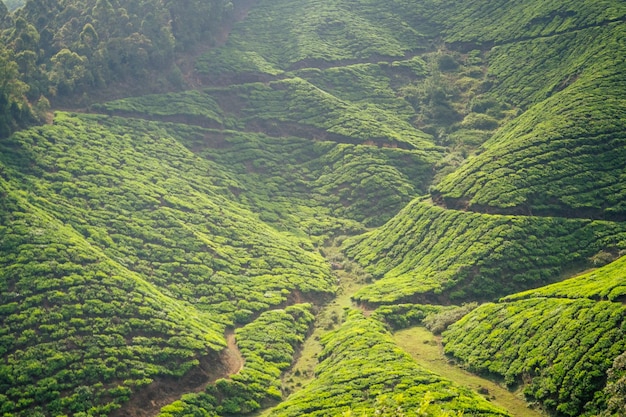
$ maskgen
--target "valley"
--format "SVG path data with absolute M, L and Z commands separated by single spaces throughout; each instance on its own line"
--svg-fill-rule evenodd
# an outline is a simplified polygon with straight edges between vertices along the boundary
M 624 409 L 626 201 L 625 5 L 619 1 L 512 2 L 407 0 L 204 1 L 31 0 L 0 11 L 1 48 L 0 135 L 0 412 L 6 417 L 90 416 L 177 417 L 276 416 L 621 417 Z

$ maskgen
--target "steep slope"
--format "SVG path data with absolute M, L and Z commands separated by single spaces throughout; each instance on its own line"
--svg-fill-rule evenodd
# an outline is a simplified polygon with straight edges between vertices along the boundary
M 444 411 L 482 416 L 507 416 L 505 412 L 493 406 L 477 395 L 423 369 L 404 352 L 395 345 L 390 335 L 379 322 L 364 317 L 361 312 L 349 311 L 346 322 L 337 330 L 325 336 L 322 342 L 324 349 L 319 357 L 320 362 L 316 370 L 316 379 L 273 410 L 269 416 L 290 416 L 395 415 L 423 413 L 427 415 L 445 415 Z
M 288 298 L 323 298 L 334 291 L 328 266 L 317 253 L 300 248 L 307 242 L 281 233 L 262 223 L 251 212 L 225 197 L 230 194 L 217 167 L 191 153 L 156 123 L 57 114 L 54 125 L 21 132 L 0 143 L 3 181 L 2 236 L 2 322 L 3 334 L 2 409 L 17 415 L 29 415 L 38 410 L 48 415 L 71 412 L 108 413 L 129 399 L 129 394 L 164 376 L 181 378 L 202 361 L 205 367 L 220 367 L 218 351 L 224 347 L 224 324 L 245 323 L 264 310 L 286 302 Z
M 502 376 L 508 384 L 524 383 L 526 396 L 539 402 L 555 414 L 564 416 L 597 415 L 605 409 L 607 400 L 616 394 L 609 391 L 602 392 L 607 380 L 606 375 L 616 357 L 626 349 L 624 330 L 625 308 L 621 302 L 602 301 L 607 294 L 621 294 L 619 282 L 623 281 L 625 257 L 598 270 L 551 286 L 507 297 L 496 304 L 484 304 L 455 324 L 444 334 L 445 352 L 460 358 L 470 369 Z
M 283 0 L 277 2 L 261 2 L 247 17 L 245 24 L 240 26 L 232 33 L 224 47 L 210 52 L 197 61 L 197 70 L 205 76 L 207 81 L 243 77 L 274 76 L 291 69 L 328 65 L 337 62 L 369 60 L 373 57 L 403 57 L 406 52 L 427 49 L 432 33 L 431 27 L 415 13 L 412 2 L 408 1 L 389 2 L 383 9 L 377 2 L 351 2 L 343 0 L 324 1 L 312 0 L 296 3 Z M 424 29 L 417 22 L 425 24 Z
M 443 149 L 432 142 L 432 138 L 415 128 L 406 120 L 408 111 L 398 116 L 393 110 L 400 106 L 408 107 L 407 102 L 396 97 L 389 102 L 364 108 L 329 93 L 300 78 L 293 78 L 266 84 L 255 83 L 208 89 L 204 91 L 125 99 L 93 106 L 93 110 L 110 114 L 184 122 L 214 129 L 198 130 L 183 137 L 183 143 L 195 152 L 220 164 L 238 180 L 236 196 L 244 203 L 253 205 L 255 211 L 262 212 L 263 219 L 286 225 L 294 217 L 310 217 L 300 207 L 314 208 L 316 216 L 334 216 L 329 221 L 343 223 L 348 219 L 370 225 L 378 225 L 390 218 L 415 196 L 425 192 L 432 177 L 433 166 L 441 157 Z M 298 229 L 317 236 L 320 226 L 300 222 Z M 387 98 L 393 95 L 393 89 L 386 92 Z
M 258 319 L 237 330 L 237 345 L 240 346 L 245 363 L 241 370 L 228 380 L 224 379 L 219 380 L 213 385 L 207 386 L 204 392 L 185 395 L 180 399 L 162 408 L 158 417 L 182 417 L 190 415 L 208 415 L 212 416 L 242 414 L 246 414 L 256 410 L 262 406 L 281 400 L 280 381 L 281 372 L 290 366 L 295 356 L 296 348 L 303 340 L 315 317 L 310 313 L 311 305 L 295 305 L 282 310 L 275 310 L 262 313 Z
M 626 8 L 621 1 L 516 2 L 473 0 L 260 1 L 233 29 L 224 46 L 210 50 L 195 63 L 205 89 L 131 97 L 88 107 L 89 114 L 57 112 L 53 124 L 23 131 L 0 141 L 0 238 L 0 303 L 3 351 L 0 363 L 0 411 L 17 415 L 99 414 L 134 415 L 169 382 L 175 391 L 148 408 L 153 415 L 167 399 L 162 416 L 244 413 L 281 399 L 278 378 L 291 362 L 311 320 L 312 307 L 293 305 L 305 301 L 321 304 L 333 296 L 339 283 L 331 268 L 350 268 L 365 287 L 352 297 L 366 305 L 487 300 L 550 283 L 617 257 L 626 247 L 624 215 L 624 19 Z M 30 91 L 18 82 L 3 109 L 29 110 L 20 93 L 35 101 L 43 94 L 67 95 L 73 107 L 94 101 L 93 89 L 124 82 L 125 91 L 166 91 L 196 76 L 174 62 L 177 52 L 208 50 L 225 19 L 244 16 L 253 2 L 191 1 L 32 0 L 13 16 L 1 16 L 10 74 L 18 64 Z M 602 413 L 606 399 L 621 387 L 623 347 L 620 264 L 598 273 L 607 283 L 564 283 L 480 307 L 449 332 L 448 349 L 476 369 L 494 371 L 514 383 L 533 377 L 527 394 L 557 414 Z M 381 325 L 352 311 L 343 327 L 323 340 L 326 346 L 316 379 L 274 411 L 275 415 L 389 414 L 406 413 L 506 415 L 481 398 L 421 369 L 395 348 Z M 205 386 L 226 363 L 224 328 L 242 327 L 234 331 L 247 363 L 238 375 Z M 348 233 L 344 251 L 366 270 L 339 258 L 324 259 L 319 247 L 331 238 Z M 422 306 L 387 308 L 410 322 Z M 548 349 L 547 333 L 555 351 L 517 357 L 529 345 Z M 532 322 L 540 323 L 524 334 L 511 331 Z M 464 338 L 463 331 L 484 342 L 484 347 Z M 6 118 L 7 131 L 22 126 Z
M 106 255 L 73 228 L 27 202 L 23 192 L 14 190 L 3 178 L 0 182 L 2 197 L 0 236 L 0 318 L 2 362 L 0 366 L 0 402 L 3 412 L 13 415 L 32 415 L 38 411 L 49 415 L 72 411 L 105 414 L 119 407 L 134 390 L 164 376 L 181 376 L 209 355 L 217 359 L 216 353 L 224 347 L 223 326 L 212 317 L 176 299 Z
M 459 300 L 490 300 L 518 290 L 539 286 L 591 263 L 590 258 L 603 250 L 616 252 L 626 247 L 626 223 L 545 217 L 490 215 L 443 209 L 426 202 L 413 201 L 394 218 L 380 228 L 347 240 L 344 245 L 345 252 L 376 278 L 383 278 L 354 294 L 354 300 L 371 304 L 385 304 L 410 301 L 417 302 Z
M 561 298 L 587 298 L 599 301 L 602 300 L 616 302 L 621 302 L 626 294 L 626 284 L 623 279 L 626 272 L 626 256 L 621 258 L 599 269 L 547 286 L 508 296 L 504 300 L 516 300 L 526 298 L 544 297 Z
M 600 26 L 626 18 L 626 6 L 618 1 L 609 0 L 597 1 L 585 0 L 581 1 L 567 0 L 556 3 L 527 0 L 512 3 L 502 0 L 487 3 L 481 0 L 470 0 L 461 7 L 452 0 L 426 0 L 419 3 L 419 8 L 429 19 L 441 25 L 441 30 L 447 42 L 477 44 L 498 44 L 511 43 L 525 39 L 545 37 L 578 30 L 593 26 Z
M 483 211 L 625 220 L 624 192 L 626 177 L 622 174 L 626 168 L 624 125 L 626 119 L 625 106 L 621 92 L 624 88 L 623 73 L 626 69 L 621 60 L 626 50 L 619 40 L 625 35 L 623 25 L 611 24 L 600 28 L 590 28 L 574 34 L 561 35 L 555 39 L 530 41 L 496 55 L 494 65 L 505 65 L 497 61 L 515 62 L 525 58 L 527 63 L 549 56 L 569 56 L 564 65 L 575 59 L 566 72 L 558 68 L 550 69 L 559 74 L 560 80 L 548 75 L 545 86 L 531 84 L 528 88 L 537 88 L 533 94 L 538 98 L 545 94 L 550 94 L 549 98 L 534 105 L 514 122 L 508 125 L 483 146 L 478 155 L 468 160 L 466 164 L 442 181 L 434 190 L 434 196 L 450 207 L 462 207 L 477 211 Z M 513 86 L 513 80 L 525 79 L 523 70 L 503 75 L 502 93 L 506 94 Z M 520 93 L 513 93 L 513 97 L 524 96 Z

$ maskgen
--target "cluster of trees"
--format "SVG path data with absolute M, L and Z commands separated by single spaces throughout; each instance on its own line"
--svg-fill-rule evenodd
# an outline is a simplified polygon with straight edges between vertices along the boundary
M 183 3 L 171 1 L 159 2 L 140 0 L 125 2 L 102 0 L 74 0 L 68 1 L 50 0 L 46 1 L 29 1 L 11 16 L 12 23 L 4 32 L 3 39 L 11 50 L 23 76 L 23 80 L 31 86 L 27 96 L 34 98 L 44 95 L 74 95 L 107 85 L 120 79 L 144 76 L 153 68 L 166 73 L 173 70 L 173 56 L 176 51 L 189 48 L 199 41 L 210 42 L 212 37 L 217 31 L 226 11 L 233 8 L 227 2 L 219 0 L 206 1 L 192 0 Z
M 547 284 L 557 279 L 561 273 L 585 268 L 593 263 L 588 259 L 604 249 L 611 248 L 616 251 L 623 248 L 626 230 L 622 223 L 559 218 L 491 215 L 443 209 L 426 202 L 416 201 L 411 203 L 383 227 L 346 240 L 344 246 L 346 253 L 376 278 L 383 278 L 356 293 L 353 298 L 357 301 L 378 304 L 412 301 L 422 302 L 425 294 L 436 299 L 439 295 L 451 300 L 488 300 L 528 288 Z
M 210 385 L 202 393 L 185 395 L 180 399 L 162 408 L 158 417 L 180 417 L 192 415 L 216 417 L 226 415 L 238 415 L 250 413 L 282 399 L 280 375 L 291 365 L 297 347 L 301 345 L 314 320 L 310 304 L 297 304 L 282 310 L 275 310 L 264 312 L 256 320 L 236 330 L 237 344 L 245 361 L 243 368 L 229 379 L 221 379 Z
M 437 416 L 447 412 L 451 415 L 469 414 L 479 416 L 504 416 L 509 415 L 481 397 L 421 368 L 411 357 L 396 346 L 391 336 L 384 328 L 383 324 L 373 319 L 365 318 L 360 311 L 349 310 L 344 325 L 322 337 L 323 350 L 318 358 L 319 364 L 315 370 L 316 378 L 271 411 L 269 415 L 275 417 L 304 416 L 419 415 Z
M 5 49 L 4 46 L 0 46 L 0 138 L 6 137 L 14 131 L 36 121 L 36 118 L 30 107 L 28 101 L 23 97 L 28 87 L 19 79 L 18 66 L 11 58 L 10 52 Z
M 25 94 L 28 90 L 28 86 L 21 80 L 20 69 L 9 46 L 0 42 L 0 139 L 5 137 L 17 129 L 22 128 L 37 121 L 38 116 L 42 117 L 47 109 L 41 109 L 42 111 L 36 116 L 25 97 Z M 0 32 L 11 24 L 10 15 L 4 3 L 0 2 Z M 45 107 L 44 100 L 39 107 Z

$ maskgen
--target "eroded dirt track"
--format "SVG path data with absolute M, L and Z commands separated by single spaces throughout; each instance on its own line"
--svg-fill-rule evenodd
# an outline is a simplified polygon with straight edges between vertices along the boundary
M 151 383 L 133 394 L 130 401 L 121 408 L 110 414 L 110 417 L 153 417 L 157 415 L 162 407 L 179 399 L 184 394 L 204 391 L 206 386 L 221 378 L 225 378 L 237 373 L 243 368 L 244 360 L 236 344 L 234 332 L 229 330 L 226 334 L 227 347 L 220 352 L 214 352 L 198 359 L 200 363 L 181 378 L 167 377 L 158 377 Z

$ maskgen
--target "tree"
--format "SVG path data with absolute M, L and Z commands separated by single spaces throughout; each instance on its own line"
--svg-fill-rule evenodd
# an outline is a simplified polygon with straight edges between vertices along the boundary
M 608 381 L 604 391 L 607 397 L 607 410 L 603 415 L 604 417 L 613 416 L 620 416 L 623 411 L 626 410 L 626 352 L 624 352 L 615 359 L 612 367 L 607 373 L 608 377 Z

